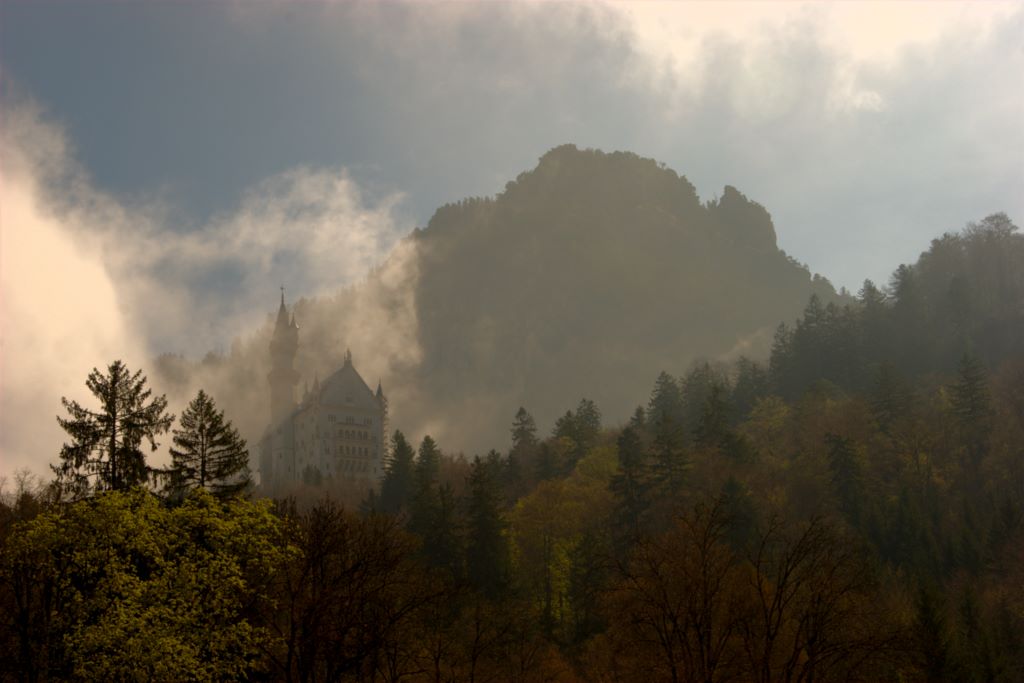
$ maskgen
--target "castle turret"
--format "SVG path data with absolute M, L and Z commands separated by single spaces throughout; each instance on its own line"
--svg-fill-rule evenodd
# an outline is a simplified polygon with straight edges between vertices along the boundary
M 290 319 L 284 301 L 284 292 L 282 287 L 281 300 L 274 331 L 270 345 L 271 371 L 268 375 L 271 397 L 271 425 L 277 425 L 290 415 L 295 406 L 295 391 L 299 377 L 294 367 L 298 344 L 298 329 L 293 314 Z

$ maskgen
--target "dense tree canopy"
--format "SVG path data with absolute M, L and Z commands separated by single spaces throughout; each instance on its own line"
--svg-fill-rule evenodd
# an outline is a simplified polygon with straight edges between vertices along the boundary
M 99 410 L 84 407 L 76 401 L 61 398 L 69 417 L 57 417 L 58 422 L 72 440 L 61 448 L 60 466 L 53 466 L 63 493 L 72 497 L 81 497 L 95 491 L 124 490 L 146 482 L 149 472 L 142 447 L 145 440 L 153 451 L 157 449 L 156 437 L 168 430 L 174 417 L 165 413 L 167 402 L 164 396 L 153 397 L 140 370 L 133 373 L 119 360 L 109 364 L 105 375 L 95 368 L 89 375 L 85 385 L 100 404 Z

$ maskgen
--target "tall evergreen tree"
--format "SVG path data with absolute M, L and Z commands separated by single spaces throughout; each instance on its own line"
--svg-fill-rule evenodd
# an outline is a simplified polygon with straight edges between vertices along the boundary
M 642 518 L 650 504 L 648 485 L 649 475 L 647 467 L 645 450 L 638 434 L 633 427 L 629 426 L 622 430 L 617 442 L 618 454 L 618 470 L 610 482 L 609 487 L 616 499 L 615 523 L 618 528 L 620 538 L 625 542 L 632 541 L 639 536 L 642 524 Z
M 414 470 L 414 478 L 413 495 L 410 507 L 409 529 L 413 532 L 425 539 L 436 523 L 440 504 L 437 484 L 440 470 L 440 453 L 435 441 L 428 435 L 422 440 Z
M 596 404 L 591 399 L 582 398 L 577 407 L 576 414 L 576 429 L 579 443 L 582 450 L 581 456 L 597 443 L 601 428 L 601 414 Z
M 768 395 L 769 391 L 768 373 L 759 363 L 750 360 L 742 356 L 736 363 L 736 379 L 731 394 L 731 400 L 735 421 L 741 421 L 747 418 L 758 400 Z
M 170 450 L 172 461 L 170 476 L 172 489 L 180 493 L 197 489 L 206 489 L 218 497 L 229 497 L 243 491 L 252 484 L 248 465 L 249 455 L 245 442 L 229 421 L 225 420 L 224 411 L 218 411 L 211 397 L 201 390 L 181 414 L 179 429 L 173 430 L 173 446 Z
M 528 470 L 535 462 L 537 454 L 538 444 L 536 433 L 536 425 L 533 417 L 524 407 L 520 407 L 515 416 L 511 430 L 512 446 L 509 452 L 506 470 L 506 483 L 513 499 L 524 493 L 527 479 L 529 479 Z
M 965 353 L 960 361 L 957 380 L 952 387 L 952 396 L 953 412 L 958 427 L 970 474 L 975 478 L 979 475 L 980 464 L 988 448 L 991 429 L 992 408 L 985 369 L 975 357 Z
M 647 429 L 647 418 L 643 406 L 638 405 L 630 419 L 628 425 L 636 431 L 638 435 L 644 433 Z
M 145 483 L 149 472 L 142 449 L 143 441 L 149 442 L 151 452 L 157 449 L 156 437 L 170 429 L 174 416 L 165 413 L 167 402 L 165 396 L 153 397 L 140 370 L 133 373 L 118 359 L 110 364 L 105 375 L 94 368 L 87 378 L 86 386 L 99 401 L 100 410 L 92 410 L 64 397 L 61 402 L 70 415 L 66 418 L 58 417 L 58 422 L 71 438 L 71 443 L 64 443 L 60 453 L 61 464 L 52 467 L 57 477 L 58 485 L 64 494 L 74 498 L 85 496 L 95 491 L 123 490 Z
M 683 409 L 681 392 L 678 383 L 671 375 L 663 371 L 657 377 L 649 402 L 646 416 L 649 425 L 656 425 L 665 417 L 676 423 L 680 423 L 682 419 Z
M 415 481 L 415 452 L 401 431 L 397 429 L 393 436 L 391 454 L 385 466 L 385 475 L 381 486 L 380 501 L 381 511 L 394 514 L 404 507 L 408 506 L 413 496 Z
M 882 433 L 889 435 L 894 424 L 910 411 L 911 398 L 908 391 L 893 365 L 888 362 L 883 362 L 878 368 L 870 396 L 871 411 Z
M 654 432 L 652 444 L 652 483 L 657 487 L 660 497 L 668 499 L 678 494 L 682 488 L 689 465 L 686 457 L 684 439 L 682 427 L 666 414 L 663 414 L 654 426 Z
M 453 579 L 461 580 L 463 576 L 463 549 L 460 540 L 460 530 L 458 506 L 454 490 L 450 484 L 446 483 L 438 487 L 435 496 L 435 505 L 432 516 L 433 524 L 423 535 L 423 552 L 428 564 L 447 570 Z
M 501 496 L 498 480 L 501 463 L 497 453 L 493 452 L 485 459 L 476 456 L 472 464 L 468 483 L 469 489 L 466 503 L 467 518 L 466 569 L 468 579 L 490 597 L 497 597 L 508 588 L 510 567 L 508 539 L 505 533 L 506 523 L 501 511 Z

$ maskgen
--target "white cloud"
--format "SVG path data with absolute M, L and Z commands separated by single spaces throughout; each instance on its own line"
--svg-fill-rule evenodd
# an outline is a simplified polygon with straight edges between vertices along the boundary
M 64 435 L 55 422 L 63 395 L 86 401 L 84 381 L 89 371 L 122 357 L 132 367 L 150 371 L 156 354 L 167 350 L 200 355 L 257 329 L 276 306 L 278 283 L 289 286 L 289 298 L 320 295 L 358 281 L 385 259 L 405 230 L 392 216 L 400 197 L 395 195 L 369 206 L 344 170 L 298 168 L 266 180 L 246 194 L 237 209 L 189 232 L 177 232 L 160 206 L 126 206 L 93 187 L 80 169 L 60 128 L 44 121 L 37 107 L 22 102 L 4 110 L 0 235 L 2 242 L 2 411 L 0 415 L 0 471 L 8 473 L 25 466 L 40 474 L 55 459 Z M 203 379 L 219 387 L 222 402 L 244 406 L 228 379 L 211 376 Z M 179 412 L 189 394 L 170 397 Z M 408 261 L 397 257 L 391 261 L 393 270 Z M 184 384 L 189 392 L 197 388 L 198 378 Z M 399 342 L 395 330 L 388 330 L 392 344 Z M 360 339 L 360 346 L 373 348 L 372 340 Z M 260 382 L 245 391 L 263 390 Z

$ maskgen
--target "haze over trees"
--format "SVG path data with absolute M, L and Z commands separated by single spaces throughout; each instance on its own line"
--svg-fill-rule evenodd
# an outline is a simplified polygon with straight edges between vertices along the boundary
M 157 446 L 156 437 L 168 430 L 173 420 L 173 415 L 164 414 L 168 402 L 164 396 L 153 397 L 140 370 L 133 373 L 119 360 L 109 364 L 106 375 L 94 368 L 87 378 L 86 386 L 100 404 L 99 411 L 84 407 L 76 401 L 61 398 L 69 417 L 57 417 L 59 424 L 69 435 L 71 442 L 65 443 L 60 452 L 60 465 L 52 467 L 62 493 L 73 498 L 82 497 L 92 492 L 108 490 L 126 490 L 145 483 L 150 472 L 146 465 L 142 445 L 145 440 L 153 451 Z
M 813 275 L 777 247 L 775 229 L 768 210 L 729 185 L 717 197 L 702 201 L 689 181 L 664 165 L 628 152 L 607 153 L 564 145 L 546 152 L 535 168 L 520 174 L 494 198 L 471 198 L 444 206 L 365 282 L 328 297 L 296 301 L 295 312 L 302 329 L 296 368 L 309 381 L 340 366 L 346 345 L 389 386 L 390 413 L 418 432 L 431 424 L 436 437 L 465 452 L 486 452 L 515 409 L 524 405 L 545 430 L 583 395 L 594 401 L 610 421 L 627 420 L 650 378 L 663 369 L 682 369 L 695 359 L 767 354 L 776 326 L 797 316 L 812 293 L 826 303 L 844 301 L 826 279 Z M 254 444 L 265 427 L 263 416 L 246 408 L 253 395 L 265 393 L 267 337 L 262 333 L 237 343 L 228 355 L 209 357 L 197 367 L 169 356 L 157 367 L 166 385 L 190 397 L 201 384 L 235 417 L 243 437 Z M 475 420 L 454 422 L 452 416 L 472 413 Z
M 399 412 L 380 492 L 364 493 L 357 513 L 323 497 L 345 483 L 329 479 L 277 502 L 211 496 L 201 485 L 181 498 L 142 488 L 143 478 L 111 480 L 103 463 L 110 434 L 98 428 L 128 414 L 116 400 L 91 413 L 66 399 L 74 444 L 57 455 L 94 454 L 97 486 L 82 488 L 78 502 L 23 478 L 0 496 L 0 680 L 126 679 L 402 681 L 1018 681 L 1024 677 L 1024 302 L 1024 238 L 1007 216 L 996 214 L 935 240 L 916 263 L 900 265 L 884 288 L 867 282 L 856 297 L 833 297 L 756 235 L 743 247 L 804 275 L 803 313 L 773 321 L 774 339 L 766 356 L 693 361 L 682 347 L 666 365 L 630 380 L 643 388 L 629 393 L 613 381 L 601 390 L 629 409 L 613 413 L 590 391 L 592 378 L 558 387 L 549 427 L 539 428 L 529 401 L 511 403 L 485 454 L 468 457 L 442 439 L 406 427 Z M 113 395 L 111 377 L 118 377 L 127 403 L 153 418 L 150 438 L 171 426 L 140 376 L 113 364 L 107 377 L 94 370 L 87 388 L 99 396 Z M 560 147 L 540 165 L 574 197 L 561 165 L 584 161 L 647 166 L 630 155 L 597 155 Z M 231 424 L 202 393 L 177 431 L 179 452 L 192 454 L 199 425 Z M 677 210 L 731 217 L 764 216 L 756 206 L 726 198 L 712 206 L 680 200 Z M 559 323 L 585 356 L 598 348 L 601 330 L 579 317 Z M 501 198 L 449 210 L 511 221 Z M 439 405 L 473 405 L 483 380 Z M 589 283 L 605 296 L 591 310 L 603 309 L 615 286 L 591 273 Z M 675 297 L 650 283 L 638 309 Z M 644 355 L 642 319 L 631 317 L 635 357 Z M 138 440 L 133 451 L 130 472 L 148 471 Z M 520 179 L 531 197 L 544 196 L 534 174 Z M 445 220 L 469 242 L 478 228 Z M 468 408 L 455 414 L 455 425 L 474 421 Z M 458 313 L 435 311 L 437 319 L 459 322 Z M 504 365 L 482 377 L 513 376 Z M 654 165 L 647 180 L 668 177 Z M 438 372 L 454 355 L 421 372 Z M 554 320 L 537 316 L 539 331 Z

